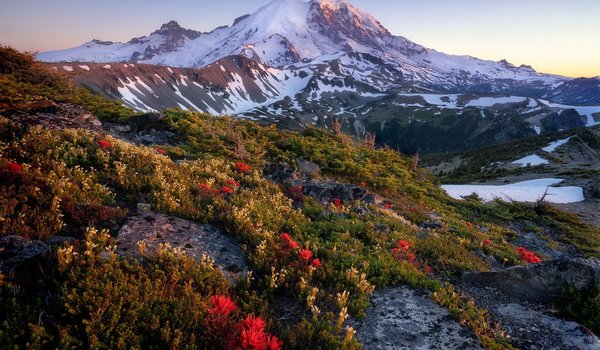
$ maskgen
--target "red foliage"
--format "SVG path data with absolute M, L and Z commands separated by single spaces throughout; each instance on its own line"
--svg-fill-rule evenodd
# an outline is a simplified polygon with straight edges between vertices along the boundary
M 7 173 L 17 174 L 22 170 L 22 166 L 20 164 L 12 162 L 8 162 L 10 163 L 5 164 L 2 169 L 3 172 L 9 172 Z
M 110 225 L 114 225 L 115 222 L 125 217 L 128 210 L 116 207 L 110 207 L 99 204 L 82 204 L 74 203 L 72 199 L 68 196 L 62 198 L 61 205 L 66 222 L 71 223 L 78 227 L 87 227 L 92 226 L 100 228 Z
M 393 204 L 391 203 L 387 203 L 383 204 L 383 207 L 386 209 L 391 209 L 393 208 Z
M 250 166 L 248 164 L 241 162 L 237 162 L 236 161 L 235 166 L 238 172 L 243 173 L 244 173 L 250 170 Z
M 333 202 L 334 205 L 339 208 L 343 206 L 342 202 L 339 198 L 335 198 Z
M 232 312 L 238 309 L 234 302 L 233 302 L 229 296 L 223 295 L 216 295 L 211 297 L 211 303 L 212 307 L 209 309 L 209 313 L 214 316 L 228 316 Z
M 523 247 L 518 247 L 517 252 L 521 258 L 523 260 L 529 263 L 538 263 L 542 261 L 536 254 L 530 251 Z
M 311 259 L 313 255 L 311 251 L 310 250 L 302 249 L 298 252 L 300 259 L 306 262 L 310 260 Z
M 111 147 L 112 146 L 111 142 L 108 141 L 103 139 L 104 140 L 101 140 L 97 141 L 97 144 L 103 149 L 107 149 Z
M 289 249 L 292 250 L 296 250 L 298 247 L 298 243 L 287 233 L 282 233 L 280 236 L 281 238 Z

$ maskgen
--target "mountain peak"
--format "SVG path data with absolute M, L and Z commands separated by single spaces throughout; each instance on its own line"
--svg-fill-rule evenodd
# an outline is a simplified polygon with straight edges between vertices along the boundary
M 161 30 L 178 30 L 183 29 L 178 23 L 177 21 L 173 20 L 163 24 L 160 29 Z
M 189 39 L 194 39 L 200 36 L 201 33 L 190 29 L 186 29 L 180 26 L 178 22 L 174 20 L 168 22 L 163 24 L 159 29 L 151 34 L 157 34 L 172 37 L 179 37 L 183 36 Z

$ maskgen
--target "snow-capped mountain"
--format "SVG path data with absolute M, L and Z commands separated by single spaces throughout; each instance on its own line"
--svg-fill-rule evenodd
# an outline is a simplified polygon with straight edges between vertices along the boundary
M 366 53 L 379 57 L 402 73 L 405 79 L 422 87 L 444 92 L 473 91 L 520 93 L 526 92 L 540 97 L 571 79 L 565 77 L 538 73 L 529 66 L 517 67 L 505 61 L 494 62 L 467 56 L 448 55 L 419 45 L 403 37 L 393 35 L 370 15 L 356 8 L 345 0 L 274 0 L 251 14 L 236 19 L 231 26 L 220 27 L 208 33 L 201 33 L 184 29 L 172 21 L 147 37 L 136 38 L 126 43 L 93 41 L 76 48 L 42 53 L 37 56 L 41 61 L 56 62 L 72 61 L 85 62 L 124 62 L 157 64 L 176 67 L 203 67 L 227 56 L 240 55 L 257 58 L 261 63 L 278 68 L 303 65 L 315 61 L 323 61 L 331 57 L 350 52 Z
M 405 150 L 448 151 L 576 127 L 600 124 L 600 107 L 577 107 L 572 105 L 600 104 L 600 79 L 576 79 L 540 73 L 525 65 L 517 67 L 504 60 L 497 62 L 466 56 L 450 55 L 426 48 L 400 36 L 394 36 L 373 17 L 342 0 L 274 0 L 253 13 L 234 19 L 233 24 L 204 33 L 183 29 L 175 22 L 170 22 L 148 36 L 121 43 L 93 41 L 76 48 L 43 53 L 38 55 L 51 69 L 71 75 L 75 81 L 107 97 L 122 100 L 125 105 L 140 111 L 150 111 L 173 107 L 215 114 L 229 114 L 292 128 L 310 125 L 329 126 L 333 117 L 342 120 L 344 129 L 359 136 L 369 132 L 377 135 L 379 143 L 395 145 Z M 483 106 L 468 104 L 479 99 L 489 99 L 493 104 Z

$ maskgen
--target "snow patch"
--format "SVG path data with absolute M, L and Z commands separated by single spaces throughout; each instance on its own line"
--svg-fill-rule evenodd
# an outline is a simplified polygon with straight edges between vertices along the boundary
M 514 96 L 507 97 L 481 97 L 475 100 L 468 102 L 464 107 L 490 107 L 499 104 L 506 104 L 511 103 L 511 104 L 524 102 L 528 98 L 524 97 Z
M 85 70 L 88 71 L 90 70 L 90 67 L 87 65 L 79 65 L 80 68 Z
M 557 148 L 567 143 L 571 138 L 570 136 L 569 138 L 555 141 L 549 144 L 547 147 L 541 149 L 544 151 L 550 153 L 554 152 Z
M 564 181 L 562 179 L 546 178 L 504 185 L 445 185 L 441 187 L 453 198 L 460 199 L 473 193 L 478 195 L 485 201 L 491 201 L 497 198 L 505 200 L 524 202 L 535 202 L 544 196 L 547 190 L 545 199 L 551 203 L 572 203 L 584 201 L 583 188 L 574 186 L 566 187 L 552 187 Z
M 521 164 L 521 167 L 534 166 L 542 165 L 547 163 L 548 165 L 549 161 L 536 155 L 530 155 L 515 161 L 511 164 Z
M 71 72 L 73 71 L 73 67 L 71 66 L 62 66 L 62 68 L 66 71 Z

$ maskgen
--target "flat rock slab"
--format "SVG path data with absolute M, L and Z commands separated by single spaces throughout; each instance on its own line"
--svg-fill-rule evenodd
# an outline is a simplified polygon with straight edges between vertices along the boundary
M 579 350 L 600 350 L 600 339 L 583 327 L 576 323 L 553 317 L 539 310 L 534 309 L 520 304 L 512 303 L 499 305 L 491 312 L 494 316 L 507 331 L 510 335 L 514 344 L 521 349 L 529 349 L 536 350 L 540 349 L 549 350 L 578 349 Z
M 557 260 L 524 266 L 517 266 L 494 272 L 466 273 L 462 278 L 468 285 L 477 286 L 487 286 L 496 288 L 508 295 L 525 301 L 546 303 L 551 301 L 560 295 L 563 288 L 566 284 L 572 284 L 579 290 L 590 287 L 597 281 L 600 281 L 600 260 L 594 258 L 586 259 L 577 258 L 568 260 Z
M 474 350 L 483 348 L 469 328 L 461 326 L 444 308 L 436 304 L 425 295 L 417 292 L 407 287 L 395 287 L 375 293 L 367 310 L 367 317 L 355 325 L 357 329 L 357 339 L 364 343 L 364 349 L 399 350 L 456 349 Z
M 129 218 L 118 234 L 117 239 L 119 243 L 118 252 L 123 255 L 132 256 L 139 256 L 139 242 L 143 242 L 147 252 L 154 252 L 161 243 L 167 243 L 174 248 L 180 248 L 186 253 L 198 259 L 204 254 L 214 260 L 216 266 L 222 270 L 229 279 L 233 279 L 248 272 L 249 268 L 244 254 L 238 241 L 222 232 L 219 228 L 206 224 L 201 224 L 178 218 L 155 213 L 141 213 Z

